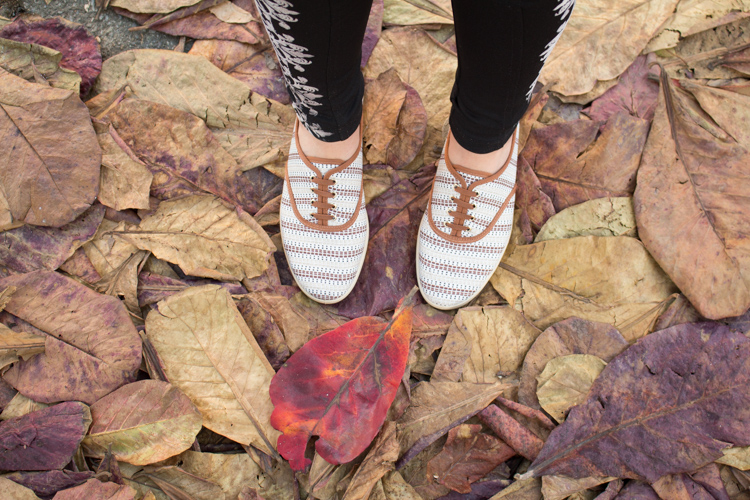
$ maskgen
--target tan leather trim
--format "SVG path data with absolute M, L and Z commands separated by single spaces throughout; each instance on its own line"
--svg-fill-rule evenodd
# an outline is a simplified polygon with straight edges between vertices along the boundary
M 451 173 L 460 180 L 465 187 L 465 183 L 463 180 L 462 176 L 455 176 L 454 171 L 459 170 L 469 174 L 481 178 L 470 185 L 475 186 L 490 182 L 495 180 L 501 176 L 507 168 L 513 156 L 516 146 L 516 136 L 518 132 L 518 126 L 511 135 L 513 141 L 512 146 L 507 159 L 500 169 L 496 172 L 488 176 L 486 173 L 460 166 L 454 166 L 449 159 L 450 134 L 448 135 L 444 155 L 446 165 Z
M 322 221 L 326 224 L 318 223 L 313 223 L 303 218 L 299 211 L 294 197 L 289 178 L 287 161 L 285 168 L 285 177 L 284 181 L 288 192 L 292 209 L 295 216 L 300 223 L 309 228 L 325 232 L 334 232 L 346 230 L 355 223 L 359 215 L 360 210 L 364 201 L 364 193 L 362 183 L 360 186 L 360 196 L 351 218 L 342 225 L 334 226 L 327 225 L 327 221 Z M 295 118 L 294 131 L 294 139 L 297 146 L 297 151 L 304 164 L 319 176 L 321 176 L 320 170 L 312 164 L 308 158 L 299 147 L 298 134 L 299 120 Z M 342 170 L 348 167 L 358 156 L 361 149 L 362 129 L 360 125 L 360 146 L 356 153 L 341 165 L 333 169 L 329 170 L 323 178 L 330 178 L 331 174 Z M 319 163 L 329 162 L 332 160 L 324 160 Z

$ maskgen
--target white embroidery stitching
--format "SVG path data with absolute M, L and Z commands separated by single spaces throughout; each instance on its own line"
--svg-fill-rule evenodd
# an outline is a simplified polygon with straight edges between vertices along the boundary
M 308 79 L 301 75 L 297 76 L 292 75 L 290 67 L 300 73 L 305 71 L 303 66 L 311 64 L 312 54 L 307 53 L 309 49 L 294 43 L 294 38 L 287 33 L 279 34 L 276 30 L 273 21 L 280 27 L 287 30 L 291 29 L 289 23 L 297 22 L 296 11 L 291 10 L 292 4 L 285 0 L 256 0 L 256 4 L 278 58 L 288 89 L 292 95 L 292 105 L 295 110 L 300 121 L 310 132 L 318 138 L 329 136 L 334 134 L 324 131 L 318 124 L 310 123 L 307 117 L 319 114 L 313 107 L 322 105 L 317 99 L 323 97 L 318 88 L 308 85 Z
M 556 36 L 546 45 L 545 49 L 540 56 L 543 66 L 547 59 L 552 52 L 556 44 L 559 40 L 570 18 L 571 12 L 575 4 L 575 0 L 561 0 L 555 9 L 555 16 L 564 20 L 558 28 Z M 527 93 L 527 101 L 530 101 L 534 88 L 538 80 L 539 74 L 532 83 Z

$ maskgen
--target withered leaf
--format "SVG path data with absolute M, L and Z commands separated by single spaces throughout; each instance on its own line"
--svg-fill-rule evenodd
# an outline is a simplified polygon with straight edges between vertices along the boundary
M 112 7 L 118 7 L 126 9 L 132 12 L 155 13 L 168 13 L 183 7 L 194 5 L 201 0 L 113 0 L 108 4 Z
M 492 285 L 509 303 L 521 308 L 521 312 L 541 330 L 570 316 L 613 324 L 627 340 L 634 340 L 648 333 L 657 317 L 666 306 L 666 301 L 677 289 L 637 239 L 624 236 L 614 237 L 585 236 L 560 240 L 552 240 L 516 247 L 510 255 L 506 254 L 502 263 L 491 279 Z
M 505 411 L 494 405 L 491 404 L 477 414 L 479 419 L 516 452 L 526 458 L 532 460 L 536 458 L 543 446 L 543 440 L 515 419 Z
M 396 131 L 396 123 L 406 95 L 406 89 L 395 69 L 391 68 L 366 84 L 365 95 L 363 102 L 363 126 L 362 131 L 364 142 L 363 151 L 366 161 L 371 164 L 385 163 L 388 145 L 394 138 Z
M 110 500 L 136 500 L 137 491 L 127 485 L 120 485 L 113 482 L 102 482 L 93 478 L 78 486 L 60 491 L 53 497 L 53 500 L 77 500 L 85 498 L 100 498 Z
M 139 482 L 145 481 L 148 484 L 152 483 L 157 486 L 158 490 L 151 490 L 156 491 L 161 490 L 169 499 L 184 500 L 215 500 L 222 497 L 222 490 L 217 484 L 185 471 L 181 468 L 177 466 L 168 465 L 136 474 L 133 479 Z
M 568 22 L 568 29 L 563 31 L 542 72 L 540 80 L 544 82 L 557 82 L 551 90 L 567 95 L 583 94 L 592 90 L 597 82 L 611 80 L 617 77 L 628 67 L 650 40 L 651 36 L 674 11 L 678 0 L 627 0 L 613 5 L 607 0 L 597 0 L 576 5 Z
M 141 340 L 122 303 L 117 298 L 101 295 L 71 279 L 54 272 L 38 271 L 26 274 L 9 276 L 0 280 L 0 288 L 11 285 L 16 286 L 17 290 L 6 307 L 7 311 L 46 333 L 45 352 L 17 363 L 4 374 L 3 378 L 25 395 L 36 401 L 48 403 L 72 400 L 83 401 L 90 404 L 132 379 L 141 361 Z
M 54 495 L 57 491 L 82 484 L 93 476 L 94 472 L 74 472 L 63 470 L 49 470 L 51 471 L 33 472 L 16 472 L 4 475 L 3 477 L 30 489 L 38 495 L 45 497 Z
M 616 479 L 612 477 L 590 477 L 579 479 L 574 479 L 564 476 L 549 475 L 542 477 L 542 493 L 545 500 L 563 500 L 568 497 L 575 498 L 571 496 L 583 491 L 594 487 L 600 484 Z
M 245 321 L 256 339 L 271 365 L 277 370 L 291 354 L 289 347 L 286 343 L 282 332 L 273 316 L 252 296 L 241 298 L 236 304 Z
M 518 162 L 517 179 L 516 183 L 517 189 L 515 202 L 517 211 L 514 215 L 514 226 L 519 227 L 524 234 L 530 236 L 523 243 L 530 243 L 533 239 L 532 231 L 538 231 L 556 211 L 551 198 L 543 191 L 541 182 L 525 157 L 519 155 Z
M 520 379 L 518 395 L 519 402 L 534 408 L 539 408 L 537 396 L 537 378 L 542 372 L 549 361 L 555 358 L 572 354 L 587 354 L 595 356 L 608 362 L 621 352 L 628 347 L 628 343 L 616 329 L 607 324 L 584 320 L 573 317 L 557 323 L 548 328 L 539 336 L 525 357 Z
M 483 477 L 499 465 L 515 455 L 515 451 L 501 440 L 488 434 L 481 432 L 481 425 L 462 424 L 448 431 L 448 439 L 442 451 L 428 463 L 427 474 L 437 478 L 438 482 L 460 493 L 471 493 L 471 488 L 470 484 Z
M 692 471 L 720 457 L 722 449 L 732 445 L 750 445 L 750 434 L 743 424 L 748 402 L 745 379 L 750 375 L 745 361 L 750 350 L 750 339 L 719 324 L 703 323 L 677 326 L 646 336 L 610 362 L 593 385 L 584 404 L 574 407 L 565 422 L 552 432 L 543 450 L 525 475 L 560 474 L 575 478 L 598 475 L 653 480 L 665 475 Z
M 38 410 L 40 410 L 48 407 L 49 405 L 33 401 L 20 393 L 16 393 L 12 400 L 5 406 L 0 414 L 0 420 L 7 420 L 23 416 Z
M 225 280 L 239 280 L 246 277 L 260 276 L 268 268 L 268 260 L 275 248 L 263 230 L 250 216 L 240 210 L 234 211 L 216 197 L 209 195 L 195 195 L 179 199 L 162 202 L 153 214 L 145 218 L 136 229 L 113 232 L 116 236 L 141 249 L 151 251 L 156 257 L 179 265 L 186 274 Z
M 186 396 L 175 387 L 168 383 L 155 380 L 142 380 L 122 387 L 99 400 L 91 407 L 93 423 L 82 444 L 85 454 L 101 459 L 110 451 L 117 460 L 138 465 L 144 465 L 160 461 L 182 452 L 191 446 L 202 425 L 202 417 L 198 410 Z
M 0 477 L 0 494 L 5 498 L 13 500 L 39 500 L 39 499 L 33 490 L 27 488 L 5 477 Z
M 0 369 L 12 363 L 16 362 L 19 358 L 28 359 L 36 354 L 44 352 L 45 342 L 44 337 L 21 331 L 14 331 L 3 324 L 0 324 Z
M 443 24 L 453 24 L 453 18 L 451 2 L 443 0 L 387 0 L 383 21 L 388 24 L 393 25 Z
M 493 383 L 501 376 L 515 371 L 520 367 L 527 352 L 538 335 L 540 331 L 517 311 L 509 306 L 501 307 L 469 307 L 459 310 L 449 330 L 434 369 L 431 380 L 441 380 L 464 381 L 478 383 Z
M 542 500 L 541 485 L 541 481 L 537 478 L 530 478 L 526 479 L 520 479 L 513 482 L 510 486 L 491 498 L 491 500 Z
M 384 474 L 392 470 L 399 453 L 399 446 L 396 437 L 396 426 L 394 422 L 387 421 L 383 426 L 371 449 L 354 474 L 342 500 L 367 500 L 374 486 Z
M 379 39 L 382 29 L 384 10 L 384 4 L 383 0 L 373 0 L 362 46 L 362 51 L 361 66 L 364 67 L 367 63 L 372 52 Z
M 535 242 L 581 236 L 636 236 L 636 225 L 632 197 L 614 197 L 612 198 L 599 198 L 587 201 L 567 208 L 549 218 L 535 238 Z
M 275 454 L 274 446 L 279 433 L 270 426 L 270 416 L 273 409 L 268 390 L 274 372 L 241 316 L 228 293 L 217 284 L 189 288 L 162 301 L 146 317 L 146 334 L 161 358 L 168 380 L 190 398 L 203 415 L 205 427 L 240 443 L 249 443 L 268 454 Z
M 537 396 L 540 406 L 558 422 L 563 422 L 567 411 L 572 407 L 584 401 L 590 387 L 607 364 L 598 357 L 587 354 L 571 354 L 554 358 L 547 363 L 542 373 L 537 376 Z
M 72 221 L 92 204 L 97 194 L 101 154 L 86 106 L 80 100 L 76 92 L 33 84 L 0 69 L 0 141 L 4 146 L 0 151 L 0 186 L 8 202 L 13 219 L 31 224 L 58 227 Z
M 0 423 L 0 439 L 3 443 L 4 452 L 0 457 L 0 469 L 8 471 L 62 469 L 71 459 L 91 423 L 91 415 L 87 406 L 79 402 L 66 402 Z
M 40 83 L 42 79 L 52 87 L 79 92 L 81 84 L 81 77 L 73 71 L 61 67 L 60 62 L 62 58 L 62 54 L 56 50 L 40 45 L 10 40 L 0 37 L 0 68 L 28 81 Z
M 128 208 L 141 209 L 149 209 L 149 193 L 152 181 L 153 175 L 144 164 L 138 162 L 131 158 L 114 139 L 109 130 L 97 135 L 102 152 L 102 165 L 100 183 L 99 200 L 102 204 L 118 210 L 123 210 Z
M 711 131 L 718 128 L 699 115 L 703 112 L 690 95 L 676 88 L 663 71 L 661 82 L 662 92 L 638 174 L 638 185 L 633 199 L 639 235 L 651 254 L 695 307 L 704 317 L 715 319 L 740 315 L 750 306 L 750 284 L 748 277 L 747 240 L 744 236 L 744 213 L 750 208 L 744 194 L 750 167 L 750 152 L 745 144 L 735 141 L 720 129 L 721 138 Z M 740 123 L 750 115 L 750 96 L 745 103 L 726 101 L 727 111 L 717 115 L 724 122 L 732 116 Z
M 593 101 L 590 107 L 584 112 L 594 120 L 605 121 L 618 112 L 625 111 L 633 116 L 638 117 L 650 122 L 653 118 L 658 96 L 658 83 L 650 78 L 649 64 L 654 58 L 650 56 L 641 55 L 630 65 L 620 77 L 617 84 L 608 90 L 600 97 Z

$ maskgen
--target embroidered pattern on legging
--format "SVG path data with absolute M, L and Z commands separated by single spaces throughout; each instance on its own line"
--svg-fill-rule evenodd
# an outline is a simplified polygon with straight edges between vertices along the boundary
M 555 9 L 555 16 L 561 18 L 561 23 L 557 30 L 557 35 L 546 45 L 545 49 L 540 56 L 540 59 L 543 65 L 552 52 L 555 46 L 559 40 L 568 23 L 573 8 L 575 4 L 575 0 L 561 0 Z M 530 101 L 534 88 L 538 80 L 539 76 L 538 74 L 536 78 L 532 83 L 527 93 L 527 101 Z
M 257 6 L 279 61 L 287 86 L 292 98 L 292 105 L 299 119 L 312 134 L 319 138 L 332 135 L 332 133 L 324 131 L 320 125 L 308 122 L 308 116 L 315 116 L 319 113 L 313 108 L 322 105 L 317 99 L 323 97 L 318 88 L 308 85 L 308 79 L 301 75 L 293 75 L 291 69 L 299 73 L 304 73 L 304 66 L 311 64 L 313 55 L 308 53 L 308 49 L 294 42 L 294 37 L 286 33 L 277 33 L 277 26 L 286 30 L 290 29 L 289 23 L 297 22 L 297 11 L 291 10 L 292 4 L 285 0 L 256 0 Z

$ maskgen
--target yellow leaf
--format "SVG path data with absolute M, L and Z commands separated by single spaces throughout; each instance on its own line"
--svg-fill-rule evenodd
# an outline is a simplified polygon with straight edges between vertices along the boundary
M 613 197 L 611 198 L 599 198 L 587 201 L 567 208 L 554 215 L 544 224 L 535 238 L 535 242 L 557 239 L 571 238 L 578 236 L 636 236 L 636 226 L 632 198 L 628 197 Z
M 565 416 L 570 408 L 583 402 L 589 389 L 596 378 L 606 366 L 605 362 L 596 356 L 584 354 L 572 354 L 555 358 L 549 361 L 542 372 L 537 378 L 537 397 L 542 408 L 560 423 L 565 420 Z

